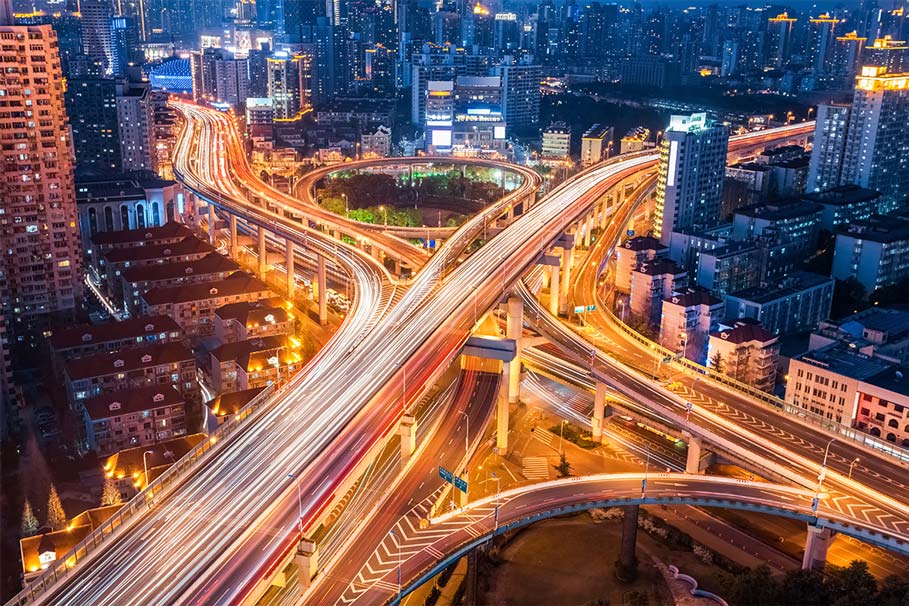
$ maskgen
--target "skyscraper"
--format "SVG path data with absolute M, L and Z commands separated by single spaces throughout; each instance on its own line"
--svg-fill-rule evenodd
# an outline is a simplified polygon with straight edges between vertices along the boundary
M 540 119 L 540 82 L 542 78 L 542 69 L 540 65 L 534 64 L 531 57 L 526 57 L 520 61 L 516 61 L 510 56 L 505 56 L 500 65 L 494 68 L 493 73 L 500 77 L 502 86 L 502 98 L 503 116 L 509 130 L 536 125 Z
M 82 291 L 82 258 L 79 241 L 72 163 L 73 152 L 64 101 L 63 82 L 55 32 L 50 25 L 18 26 L 0 22 L 0 90 L 4 91 L 3 106 L 22 108 L 17 112 L 0 112 L 0 147 L 3 151 L 3 177 L 0 183 L 0 315 L 4 316 L 17 337 L 42 327 L 48 314 L 71 314 Z
M 809 192 L 828 190 L 839 185 L 842 173 L 842 164 L 846 144 L 851 106 L 835 104 L 820 104 L 818 108 L 814 136 L 814 144 L 809 166 L 806 188 Z
M 788 63 L 791 54 L 792 44 L 792 30 L 795 23 L 796 19 L 789 17 L 788 13 L 784 12 L 768 20 L 769 52 L 770 65 L 777 68 L 782 67 Z
M 832 56 L 836 34 L 836 27 L 842 21 L 826 13 L 809 20 L 810 26 L 810 36 L 808 52 L 812 68 L 817 75 L 826 74 L 829 69 L 829 62 Z
M 721 197 L 729 134 L 726 126 L 708 123 L 705 112 L 687 116 L 673 116 L 662 140 L 657 191 L 656 213 L 661 217 L 655 226 L 654 234 L 665 245 L 669 244 L 672 232 L 711 227 L 720 222 Z
M 103 75 L 110 76 L 113 72 L 113 39 L 111 29 L 111 3 L 100 0 L 83 0 L 81 4 L 82 40 L 83 53 L 88 56 L 103 61 Z

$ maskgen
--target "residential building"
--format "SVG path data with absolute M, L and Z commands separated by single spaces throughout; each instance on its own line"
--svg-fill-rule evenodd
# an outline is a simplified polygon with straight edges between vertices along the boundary
M 393 126 L 395 117 L 395 102 L 384 99 L 356 98 L 341 98 L 332 100 L 319 106 L 314 112 L 316 123 L 321 126 L 355 125 L 363 131 L 378 125 Z
M 312 99 L 312 54 L 305 53 L 291 54 L 282 51 L 276 53 L 267 59 L 268 81 L 268 93 L 273 105 L 274 120 L 293 120 L 299 117 L 302 111 L 310 107 Z
M 884 211 L 885 205 L 880 192 L 855 185 L 849 184 L 831 188 L 823 191 L 807 193 L 802 196 L 803 200 L 822 206 L 822 214 L 820 220 L 820 228 L 827 231 L 832 232 L 838 227 L 856 221 L 864 220 Z
M 909 207 L 886 215 L 875 215 L 865 220 L 855 221 L 837 228 L 832 271 L 832 276 L 840 280 L 852 278 L 858 280 L 869 294 L 880 288 L 897 284 L 909 279 Z
M 502 87 L 502 103 L 504 119 L 509 129 L 525 128 L 537 125 L 540 119 L 540 83 L 542 79 L 542 66 L 533 63 L 533 57 L 526 56 L 519 61 L 510 56 L 505 56 L 500 64 L 493 69 L 493 74 L 501 79 Z
M 697 257 L 694 282 L 698 286 L 711 291 L 717 296 L 722 297 L 731 292 L 735 292 L 757 286 L 761 280 L 763 251 L 749 242 L 732 242 L 709 251 L 702 252 Z
M 73 177 L 72 143 L 64 100 L 64 83 L 58 52 L 57 35 L 50 25 L 8 25 L 0 22 L 0 90 L 5 91 L 0 103 L 7 111 L 0 112 L 0 147 L 4 150 L 2 175 L 0 182 L 0 249 L 5 252 L 0 258 L 0 313 L 4 317 L 13 340 L 46 328 L 48 315 L 71 316 L 82 293 L 82 260 Z M 23 110 L 8 110 L 33 106 L 34 120 L 26 120 L 20 115 Z
M 694 288 L 674 293 L 662 301 L 660 324 L 660 343 L 665 347 L 682 355 L 686 358 L 700 364 L 705 364 L 707 359 L 708 338 L 711 333 L 717 331 L 724 314 L 723 300 L 711 295 L 706 289 Z
M 586 167 L 594 165 L 607 158 L 611 155 L 614 133 L 614 127 L 599 124 L 595 124 L 583 134 L 581 146 L 581 166 Z
M 216 391 L 221 394 L 237 391 L 242 391 L 285 381 L 302 366 L 303 360 L 297 349 L 298 345 L 284 335 L 260 337 L 238 342 L 226 343 L 210 352 L 212 384 Z
M 541 146 L 541 156 L 544 159 L 561 160 L 567 160 L 570 156 L 571 130 L 569 126 L 563 122 L 555 122 L 542 131 Z
M 93 256 L 92 241 L 97 234 L 130 230 L 142 230 L 161 227 L 176 218 L 178 208 L 184 198 L 182 188 L 177 182 L 162 179 L 150 171 L 143 171 L 129 174 L 113 173 L 80 176 L 76 183 L 76 200 L 84 249 L 89 257 Z M 166 229 L 179 229 L 184 238 L 192 233 L 189 229 L 176 222 Z
M 244 105 L 249 94 L 249 72 L 246 58 L 239 58 L 225 49 L 209 47 L 201 50 L 190 52 L 191 72 L 193 83 L 193 97 L 196 102 L 215 102 L 226 103 L 236 108 Z
M 717 124 L 709 124 L 704 113 L 687 116 L 673 116 L 661 142 L 661 149 L 657 190 L 656 213 L 658 217 L 653 234 L 665 245 L 669 244 L 672 232 L 712 227 L 720 221 L 721 194 L 728 144 L 728 128 Z
M 96 353 L 64 361 L 64 375 L 68 400 L 72 408 L 78 412 L 84 401 L 103 393 L 143 387 L 172 385 L 184 395 L 195 395 L 199 391 L 195 362 L 191 350 L 180 342 L 150 344 L 142 348 Z
M 187 431 L 186 417 L 188 408 L 184 395 L 170 385 L 155 385 L 101 394 L 85 401 L 82 408 L 88 449 L 94 451 L 100 456 L 106 456 L 118 451 L 135 447 L 148 447 L 175 437 L 186 435 Z
M 266 385 L 245 390 L 229 392 L 220 394 L 210 401 L 205 403 L 208 409 L 215 418 L 216 426 L 219 426 L 226 422 L 231 420 L 244 408 L 266 388 Z
M 758 321 L 767 330 L 777 334 L 793 334 L 810 330 L 816 327 L 820 321 L 828 318 L 832 301 L 834 282 L 832 278 L 808 272 L 799 271 L 793 273 L 775 286 L 767 287 L 759 286 L 726 295 L 726 319 L 730 323 L 743 318 L 750 318 Z
M 119 88 L 116 99 L 117 111 L 120 166 L 123 171 L 157 171 L 154 132 L 154 106 L 150 83 L 131 83 Z
M 619 66 L 619 71 L 622 84 L 629 86 L 634 86 L 660 89 L 678 85 L 680 66 L 678 62 L 667 59 L 663 57 L 645 55 L 631 57 L 624 59 Z
M 192 230 L 186 224 L 175 222 L 168 222 L 159 226 L 146 226 L 142 228 L 131 228 L 122 224 L 123 228 L 110 230 L 105 229 L 91 235 L 91 247 L 95 256 L 99 258 L 114 250 L 128 249 L 142 247 L 152 247 L 178 244 L 193 236 Z M 89 201 L 95 199 L 92 193 L 98 191 L 90 186 L 86 186 L 86 191 L 82 192 Z M 114 189 L 119 185 L 125 188 L 128 184 L 117 181 L 110 188 Z M 118 227 L 115 221 L 114 228 Z M 121 218 L 124 213 L 120 212 Z
M 772 393 L 775 385 L 780 348 L 778 336 L 766 330 L 752 320 L 737 320 L 732 327 L 723 327 L 710 333 L 707 355 L 707 365 L 717 371 L 768 393 Z
M 763 202 L 770 198 L 771 186 L 774 174 L 772 166 L 755 162 L 746 162 L 733 164 L 726 167 L 725 175 L 727 179 L 733 179 L 743 184 L 746 192 L 746 199 L 748 204 L 754 204 Z
M 150 344 L 182 342 L 182 332 L 174 320 L 166 316 L 136 317 L 121 321 L 111 321 L 100 324 L 81 324 L 55 331 L 49 339 L 51 356 L 55 363 L 100 352 L 108 352 L 116 350 L 140 348 Z
M 126 502 L 144 489 L 175 463 L 208 437 L 200 432 L 155 442 L 152 446 L 142 445 L 119 450 L 105 459 L 103 466 L 105 476 L 114 479 L 122 500 Z
M 851 349 L 867 355 L 881 358 L 903 366 L 909 366 L 909 311 L 891 308 L 872 307 L 838 321 L 827 320 L 820 323 L 817 330 L 812 333 L 809 344 L 809 350 L 819 349 L 836 342 L 846 343 Z
M 271 98 L 260 98 L 248 97 L 246 100 L 246 125 L 247 133 L 252 139 L 263 138 L 270 141 L 273 137 L 274 105 Z
M 789 259 L 802 260 L 813 254 L 817 248 L 822 218 L 824 210 L 822 206 L 811 202 L 795 199 L 787 199 L 778 201 L 743 207 L 735 211 L 733 218 L 732 238 L 741 242 L 758 240 L 768 244 L 786 245 L 785 253 Z
M 872 435 L 905 447 L 909 446 L 909 420 L 906 413 L 909 408 L 909 370 L 889 362 L 857 352 L 844 344 L 839 343 L 799 355 L 790 361 L 785 400 L 809 412 L 848 426 L 853 426 Z
M 214 248 L 208 243 L 194 236 L 189 236 L 175 243 L 119 248 L 102 253 L 96 268 L 110 292 L 116 292 L 120 284 L 119 279 L 124 271 L 132 267 L 184 262 L 200 259 L 214 252 Z
M 39 576 L 48 568 L 55 565 L 56 561 L 66 555 L 94 531 L 102 525 L 123 506 L 118 504 L 89 509 L 72 518 L 63 529 L 21 538 L 19 542 L 24 582 L 28 583 Z
M 380 125 L 371 131 L 363 132 L 360 137 L 360 152 L 362 157 L 370 157 L 383 158 L 391 155 L 392 145 L 392 132 L 390 128 L 384 125 Z
M 654 143 L 650 142 L 650 130 L 642 126 L 639 126 L 632 129 L 625 134 L 620 141 L 620 154 L 632 153 L 654 147 Z
M 617 292 L 630 293 L 632 272 L 642 263 L 653 260 L 658 257 L 665 257 L 669 249 L 654 238 L 649 236 L 636 236 L 629 239 L 615 249 L 616 263 L 614 287 Z
M 241 269 L 238 263 L 218 253 L 213 252 L 200 259 L 182 262 L 139 266 L 125 269 L 120 276 L 120 292 L 112 293 L 118 301 L 123 303 L 126 310 L 133 315 L 140 314 L 142 295 L 154 288 L 167 288 L 190 284 L 213 282 L 225 279 Z
M 254 303 L 246 302 L 229 304 L 217 309 L 214 314 L 215 326 L 215 335 L 221 343 L 230 343 L 268 336 L 292 335 L 294 331 L 294 318 L 283 305 L 281 299 L 263 300 Z
M 247 301 L 251 302 L 274 296 L 267 285 L 248 274 L 238 272 L 227 278 L 212 282 L 198 283 L 162 288 L 154 288 L 142 295 L 142 311 L 148 315 L 168 315 L 176 320 L 188 338 L 196 338 L 214 334 L 214 316 L 215 310 L 227 304 Z
M 682 288 L 686 285 L 688 276 L 687 272 L 673 261 L 657 257 L 653 260 L 640 263 L 631 274 L 631 279 L 629 303 L 631 314 L 635 317 L 654 325 L 659 324 L 661 309 L 661 301 Z
M 848 135 L 851 106 L 843 104 L 818 104 L 814 135 L 814 143 L 809 168 L 806 192 L 825 191 L 840 185 L 842 180 L 843 159 Z

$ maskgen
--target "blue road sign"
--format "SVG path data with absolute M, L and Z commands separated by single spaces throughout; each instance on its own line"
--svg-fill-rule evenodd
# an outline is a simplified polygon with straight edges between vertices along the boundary
M 453 476 L 452 472 L 448 470 L 443 467 L 439 466 L 439 476 L 444 480 L 449 483 L 453 483 Z
M 468 488 L 467 482 L 463 479 L 459 477 L 454 477 L 454 486 L 463 492 L 467 494 L 467 486 Z
M 626 231 L 626 236 L 631 237 L 635 235 L 635 231 L 633 229 L 629 229 L 627 230 Z
M 580 314 L 584 312 L 585 311 L 585 307 L 583 306 L 577 306 L 575 307 L 574 308 L 574 313 L 576 314 Z
M 596 310 L 596 304 L 586 305 L 586 311 L 588 312 L 592 312 Z

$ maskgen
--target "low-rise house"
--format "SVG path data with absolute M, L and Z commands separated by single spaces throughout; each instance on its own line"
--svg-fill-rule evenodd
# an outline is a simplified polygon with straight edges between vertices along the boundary
M 215 326 L 215 335 L 221 343 L 230 343 L 247 340 L 259 337 L 288 335 L 294 332 L 294 315 L 288 312 L 281 299 L 273 299 L 254 302 L 243 302 L 226 305 L 217 309 L 214 314 Z
M 120 279 L 122 298 L 127 310 L 132 314 L 138 314 L 141 307 L 141 296 L 153 288 L 165 288 L 197 283 L 223 280 L 241 269 L 238 263 L 228 257 L 214 252 L 200 259 L 182 262 L 131 267 L 122 272 Z
M 118 451 L 135 447 L 145 447 L 187 434 L 186 414 L 187 405 L 182 394 L 170 385 L 135 388 L 105 393 L 86 400 L 83 404 L 83 415 L 87 447 L 101 456 L 106 456 Z
M 739 320 L 731 327 L 724 327 L 710 334 L 707 355 L 707 365 L 717 371 L 771 394 L 774 388 L 779 360 L 779 337 L 763 328 L 754 321 Z
M 144 445 L 123 449 L 111 455 L 104 461 L 103 466 L 105 476 L 114 480 L 123 501 L 129 500 L 201 442 L 207 438 L 206 434 L 197 433 L 160 441 L 151 446 Z

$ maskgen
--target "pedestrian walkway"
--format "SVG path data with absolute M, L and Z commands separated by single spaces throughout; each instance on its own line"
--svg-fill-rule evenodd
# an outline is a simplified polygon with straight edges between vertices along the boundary
M 550 467 L 546 457 L 525 457 L 522 461 L 522 475 L 529 480 L 538 480 L 549 479 L 549 473 Z

